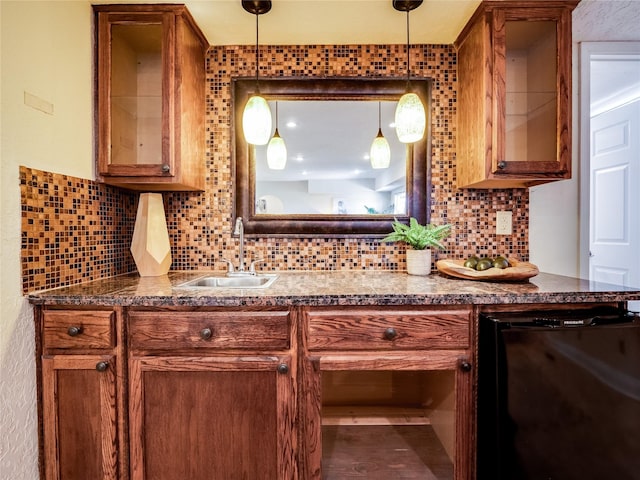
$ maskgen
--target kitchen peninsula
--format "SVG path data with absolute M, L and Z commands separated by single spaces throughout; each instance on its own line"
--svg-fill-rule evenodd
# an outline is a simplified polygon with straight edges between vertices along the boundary
M 35 309 L 44 469 L 49 478 L 67 477 L 57 472 L 92 472 L 91 478 L 128 479 L 282 478 L 293 479 L 344 478 L 345 472 L 410 472 L 422 478 L 475 479 L 475 431 L 477 375 L 477 322 L 480 312 L 569 309 L 578 310 L 597 305 L 619 306 L 640 298 L 640 290 L 541 273 L 525 283 L 494 283 L 449 279 L 435 273 L 425 278 L 390 272 L 279 272 L 276 282 L 267 289 L 206 289 L 182 286 L 208 272 L 177 271 L 161 277 L 141 277 L 129 274 L 78 285 L 29 294 Z

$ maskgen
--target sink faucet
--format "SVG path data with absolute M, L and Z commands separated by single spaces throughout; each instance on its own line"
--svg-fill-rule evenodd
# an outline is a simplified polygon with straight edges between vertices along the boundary
M 239 264 L 237 269 L 235 269 L 232 261 L 224 258 L 222 259 L 228 264 L 227 276 L 247 276 L 256 275 L 255 265 L 264 261 L 261 259 L 256 259 L 251 262 L 249 270 L 245 270 L 244 247 L 244 229 L 242 217 L 237 217 L 234 228 L 233 235 L 239 235 Z
M 234 235 L 239 235 L 239 266 L 237 270 L 238 273 L 245 273 L 244 254 L 244 232 L 243 221 L 242 217 L 237 217 L 234 230 Z

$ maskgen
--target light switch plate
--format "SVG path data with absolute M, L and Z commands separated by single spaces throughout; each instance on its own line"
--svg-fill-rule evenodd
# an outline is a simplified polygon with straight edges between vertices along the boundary
M 498 211 L 496 218 L 496 234 L 501 235 L 508 235 L 512 234 L 512 211 Z

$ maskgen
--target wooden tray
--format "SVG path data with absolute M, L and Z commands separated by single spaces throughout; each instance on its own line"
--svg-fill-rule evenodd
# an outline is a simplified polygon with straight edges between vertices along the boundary
M 487 281 L 523 281 L 535 276 L 539 273 L 538 267 L 531 263 L 527 262 L 521 262 L 510 257 L 508 260 L 512 266 L 504 269 L 500 269 L 493 267 L 483 271 L 478 271 L 464 266 L 465 260 L 451 260 L 447 259 L 439 260 L 436 264 L 438 271 L 448 276 L 461 279 Z

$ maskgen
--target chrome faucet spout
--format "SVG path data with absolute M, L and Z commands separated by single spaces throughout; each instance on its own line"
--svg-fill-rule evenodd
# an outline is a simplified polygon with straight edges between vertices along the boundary
M 234 235 L 239 235 L 239 265 L 237 271 L 240 272 L 245 272 L 244 251 L 244 232 L 243 221 L 242 217 L 237 217 L 234 230 Z

